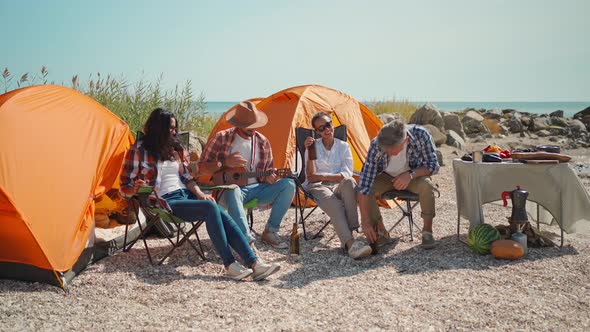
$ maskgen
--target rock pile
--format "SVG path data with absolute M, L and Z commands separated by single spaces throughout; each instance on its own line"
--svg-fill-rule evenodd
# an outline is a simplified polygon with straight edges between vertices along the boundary
M 510 134 L 518 134 L 522 137 L 528 137 L 532 138 L 545 137 L 567 149 L 584 148 L 590 147 L 590 107 L 578 112 L 571 118 L 564 117 L 564 112 L 560 110 L 547 114 L 537 114 L 522 112 L 512 109 L 477 109 L 471 108 L 456 112 L 441 112 L 434 104 L 428 103 L 417 109 L 410 119 L 408 123 L 422 125 L 429 131 L 438 147 L 443 143 L 465 151 L 465 140 L 469 138 L 476 142 L 492 138 L 503 138 Z M 400 114 L 382 114 L 378 117 L 385 123 L 400 117 Z

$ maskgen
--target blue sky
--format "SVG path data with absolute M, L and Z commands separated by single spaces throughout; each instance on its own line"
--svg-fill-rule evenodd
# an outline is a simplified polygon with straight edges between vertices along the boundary
M 51 80 L 68 82 L 75 73 L 87 81 L 91 73 L 121 75 L 132 81 L 141 77 L 154 81 L 160 73 L 167 88 L 191 79 L 194 91 L 203 93 L 207 101 L 233 101 L 268 95 L 291 86 L 313 83 L 324 85 L 346 92 L 360 100 L 403 99 L 426 101 L 590 101 L 590 49 L 588 42 L 590 31 L 590 0 L 498 0 L 332 1 L 322 0 L 278 1 L 146 1 L 58 1 L 0 0 L 0 21 L 3 25 L 0 67 L 7 67 L 15 75 L 39 70 L 42 65 L 48 66 Z

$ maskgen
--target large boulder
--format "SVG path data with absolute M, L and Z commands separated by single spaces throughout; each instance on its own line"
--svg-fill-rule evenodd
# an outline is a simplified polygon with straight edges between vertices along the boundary
M 503 117 L 503 112 L 499 109 L 490 109 L 492 110 L 487 110 L 483 115 L 483 117 L 487 119 L 491 119 L 498 120 Z
M 464 130 L 467 135 L 471 134 L 490 133 L 488 129 L 483 123 L 484 118 L 477 111 L 469 110 L 465 115 L 462 120 Z
M 573 118 L 576 119 L 581 119 L 585 117 L 586 116 L 590 116 L 590 106 L 583 110 L 574 114 Z
M 447 139 L 446 143 L 447 145 L 455 147 L 463 151 L 466 149 L 466 145 L 464 140 L 459 134 L 452 130 L 447 130 Z
M 395 120 L 402 119 L 405 123 L 405 120 L 403 116 L 399 113 L 382 113 L 384 114 L 379 114 L 378 117 L 384 124 L 386 124 Z
M 547 122 L 547 118 L 545 117 L 537 117 L 533 119 L 532 120 L 529 126 L 529 130 L 536 131 L 538 131 L 548 129 L 549 125 Z
M 431 103 L 428 103 L 423 105 L 414 112 L 411 117 L 409 121 L 410 124 L 426 125 L 429 124 L 434 126 L 444 132 L 445 128 L 444 125 L 444 121 L 439 110 Z
M 458 134 L 461 138 L 465 139 L 466 137 L 459 115 L 455 113 L 445 112 L 443 112 L 442 115 L 443 117 L 445 130 L 451 130 Z
M 568 128 L 574 133 L 586 132 L 588 130 L 587 129 L 584 123 L 577 119 L 573 119 L 568 121 Z
M 568 133 L 568 129 L 567 127 L 553 126 L 549 126 L 548 129 L 552 136 L 553 135 L 567 135 Z
M 528 128 L 530 126 L 531 122 L 531 118 L 528 116 L 520 116 L 520 121 L 523 126 Z
M 202 142 L 202 138 L 191 132 L 190 134 L 189 145 L 188 150 L 191 162 L 192 161 L 198 161 L 202 153 L 203 147 Z
M 446 142 L 447 138 L 446 134 L 436 127 L 432 125 L 428 124 L 422 126 L 429 132 L 432 137 L 435 144 L 438 147 Z
M 590 115 L 587 115 L 580 119 L 581 122 L 585 124 L 588 130 L 590 130 Z
M 566 127 L 568 124 L 567 125 L 567 121 L 565 118 L 556 116 L 550 116 L 550 117 L 547 121 L 548 124 L 552 126 Z
M 561 117 L 561 119 L 564 115 L 564 111 L 562 110 L 557 110 L 555 111 L 551 113 L 550 112 L 550 117 Z
M 437 156 L 438 162 L 440 166 L 444 166 L 443 155 L 441 151 L 440 150 L 436 150 L 435 152 Z

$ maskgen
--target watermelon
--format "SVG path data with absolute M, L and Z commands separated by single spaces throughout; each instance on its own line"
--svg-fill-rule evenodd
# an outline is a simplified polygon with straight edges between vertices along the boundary
M 477 253 L 481 255 L 489 254 L 492 242 L 496 241 L 501 239 L 500 233 L 496 228 L 491 225 L 483 223 L 473 228 L 469 233 L 467 238 L 467 242 L 470 247 Z

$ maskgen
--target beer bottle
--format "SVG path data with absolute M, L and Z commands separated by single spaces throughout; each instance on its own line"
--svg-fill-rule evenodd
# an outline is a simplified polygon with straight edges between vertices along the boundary
M 317 158 L 316 150 L 316 146 L 315 139 L 314 141 L 308 148 L 308 159 L 311 160 L 316 160 Z
M 290 236 L 290 254 L 295 255 L 299 255 L 300 253 L 300 238 L 297 227 L 297 222 L 294 222 L 293 225 L 292 232 Z

